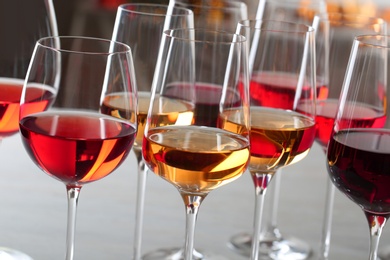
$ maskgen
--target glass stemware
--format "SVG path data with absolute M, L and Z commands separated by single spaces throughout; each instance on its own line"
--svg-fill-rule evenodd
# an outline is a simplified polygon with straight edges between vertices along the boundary
M 0 27 L 0 35 L 2 39 L 0 42 L 0 87 L 1 91 L 0 102 L 0 142 L 4 139 L 17 134 L 19 130 L 19 104 L 23 86 L 23 83 L 35 44 L 38 39 L 45 36 L 58 35 L 55 11 L 52 0 L 32 0 L 30 1 L 16 0 L 14 1 L 2 1 L 0 4 L 0 16 L 2 20 Z M 0 258 L 28 260 L 32 258 L 23 253 L 13 249 L 4 247 L 0 247 Z
M 176 6 L 180 6 L 191 9 L 194 13 L 194 24 L 195 28 L 205 28 L 213 30 L 217 30 L 226 31 L 234 33 L 236 29 L 237 25 L 239 21 L 248 19 L 248 13 L 247 6 L 244 2 L 237 0 L 218 0 L 220 1 L 206 0 L 197 1 L 191 0 L 175 0 L 174 2 Z
M 79 37 L 47 37 L 39 40 L 35 47 L 24 85 L 20 105 L 20 131 L 23 144 L 32 161 L 48 175 L 64 183 L 66 187 L 68 202 L 68 218 L 66 248 L 66 260 L 72 260 L 74 255 L 74 244 L 77 204 L 81 188 L 86 184 L 101 179 L 114 171 L 125 159 L 130 151 L 136 135 L 137 127 L 137 95 L 134 79 L 133 65 L 129 46 L 121 43 L 102 39 Z
M 348 62 L 349 57 L 346 50 L 350 50 L 355 36 L 367 34 L 384 34 L 387 30 L 387 25 L 385 21 L 379 18 L 368 17 L 356 14 L 328 13 L 328 14 L 316 16 L 316 22 L 319 30 L 327 30 L 329 35 L 328 40 L 328 48 L 322 53 L 327 53 L 329 65 L 329 84 L 327 97 L 323 98 L 317 100 L 316 118 L 317 130 L 315 142 L 319 144 L 325 153 L 332 129 L 334 117 L 336 113 L 338 100 Z M 335 188 L 329 180 L 326 187 L 324 219 L 323 222 L 319 253 L 319 259 L 328 259 L 330 251 L 331 228 L 332 224 L 334 198 Z
M 390 136 L 390 131 L 387 119 L 388 112 L 387 99 L 387 77 L 388 57 L 390 48 L 388 36 L 372 35 L 356 36 L 353 43 L 335 118 L 326 154 L 328 174 L 333 184 L 344 194 L 362 209 L 367 219 L 370 233 L 370 247 L 369 260 L 376 260 L 378 246 L 383 228 L 390 215 L 390 191 L 388 187 L 389 176 Z
M 134 247 L 134 260 L 141 260 L 142 250 L 142 231 L 143 227 L 145 195 L 147 176 L 147 168 L 143 160 L 141 151 L 142 145 L 143 132 L 146 121 L 146 117 L 149 106 L 151 87 L 156 64 L 158 57 L 158 53 L 162 36 L 164 30 L 172 28 L 186 28 L 193 27 L 193 12 L 186 8 L 157 4 L 129 3 L 118 6 L 115 23 L 113 31 L 112 40 L 119 41 L 129 45 L 132 51 L 138 92 L 138 132 L 133 147 L 133 151 L 136 156 L 138 166 L 137 179 L 136 217 L 135 222 Z
M 264 212 L 264 224 L 261 232 L 260 247 L 263 255 L 267 255 L 267 250 L 270 258 L 275 259 L 293 259 L 298 260 L 307 259 L 311 254 L 311 248 L 308 243 L 293 236 L 284 235 L 278 227 L 277 220 L 278 208 L 277 210 L 279 190 L 281 178 L 281 169 L 278 169 L 278 174 L 273 182 L 276 182 L 268 188 L 273 190 L 266 192 L 268 193 L 266 198 L 268 207 Z M 273 0 L 261 0 L 259 4 L 256 15 L 256 19 L 261 20 L 272 20 L 299 23 L 314 26 L 314 18 L 316 14 L 326 13 L 326 5 L 325 1 L 317 1 L 309 0 L 305 1 L 295 0 L 287 0 L 283 1 Z M 317 99 L 321 99 L 326 98 L 328 82 L 328 70 L 326 56 L 317 55 L 323 50 L 325 41 L 327 43 L 327 32 L 323 30 L 319 32 L 316 30 L 316 49 L 317 59 L 316 70 L 317 92 Z M 229 248 L 245 256 L 249 256 L 251 252 L 252 236 L 245 232 L 241 232 L 232 236 L 228 244 Z
M 316 99 L 315 68 L 315 32 L 312 27 L 301 24 L 268 20 L 251 20 L 238 23 L 238 31 L 247 37 L 251 44 L 249 58 L 249 66 L 251 74 L 250 88 L 251 106 L 251 158 L 249 168 L 255 187 L 256 199 L 254 221 L 253 241 L 259 241 L 251 244 L 250 259 L 256 260 L 262 257 L 275 257 L 268 249 L 264 252 L 260 249 L 262 216 L 265 194 L 269 183 L 278 169 L 300 161 L 307 155 L 314 141 L 315 127 L 315 103 Z M 296 112 L 300 107 L 312 111 L 311 116 Z
M 186 232 L 184 250 L 157 250 L 144 255 L 142 259 L 181 259 L 190 260 L 199 258 L 194 252 L 194 239 L 195 225 L 199 207 L 209 192 L 235 180 L 246 170 L 249 159 L 249 84 L 246 41 L 241 35 L 203 29 L 175 29 L 164 32 L 161 62 L 157 65 L 153 85 L 152 97 L 145 128 L 142 153 L 147 165 L 154 173 L 175 186 L 182 197 L 186 210 Z M 201 255 L 202 259 L 225 259 L 209 253 Z

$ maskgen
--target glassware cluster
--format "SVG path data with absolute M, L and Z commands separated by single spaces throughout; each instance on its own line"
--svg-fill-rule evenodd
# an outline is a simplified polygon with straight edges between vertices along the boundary
M 148 3 L 133 1 L 118 5 L 111 39 L 82 36 L 59 36 L 52 0 L 31 0 L 31 4 L 42 5 L 42 12 L 30 14 L 30 22 L 18 23 L 19 34 L 12 28 L 0 24 L 0 34 L 5 40 L 0 43 L 0 88 L 2 92 L 0 130 L 0 140 L 18 132 L 26 152 L 32 161 L 41 171 L 65 185 L 68 203 L 65 260 L 73 260 L 75 255 L 76 216 L 81 188 L 86 184 L 100 180 L 116 171 L 133 150 L 136 158 L 137 191 L 135 208 L 133 260 L 219 260 L 228 258 L 207 248 L 196 249 L 195 236 L 199 208 L 210 193 L 227 184 L 231 185 L 244 174 L 249 174 L 254 186 L 255 200 L 252 233 L 238 233 L 226 239 L 226 250 L 231 252 L 233 258 L 299 260 L 313 258 L 329 260 L 334 196 L 336 188 L 362 209 L 367 219 L 370 232 L 369 260 L 376 260 L 382 231 L 390 214 L 390 191 L 387 186 L 390 137 L 387 97 L 389 42 L 386 22 L 381 18 L 330 12 L 325 1 L 278 0 L 259 0 L 255 17 L 249 17 L 246 3 L 238 0 L 211 1 L 171 0 L 166 4 Z M 319 249 L 313 249 L 307 242 L 293 236 L 284 236 L 277 226 L 277 210 L 280 178 L 284 170 L 306 158 L 315 142 L 321 146 L 328 175 L 324 207 L 324 216 Z M 161 248 L 146 252 L 142 251 L 145 199 L 148 173 L 153 173 L 178 191 L 185 208 L 185 231 L 182 244 L 172 248 Z M 16 0 L 0 10 L 2 17 L 11 23 L 20 4 Z M 8 254 L 10 260 L 32 260 L 27 254 L 8 248 L 0 248 L 0 254 Z M 271 208 L 263 208 L 267 196 Z M 274 190 L 267 192 L 271 182 L 275 184 Z M 388 259 L 385 250 L 380 259 Z

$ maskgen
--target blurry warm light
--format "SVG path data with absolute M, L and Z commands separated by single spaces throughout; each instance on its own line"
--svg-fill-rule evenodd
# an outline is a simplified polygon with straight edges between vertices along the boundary
M 375 0 L 328 0 L 327 3 L 327 9 L 329 13 L 334 12 L 346 14 L 359 14 L 365 16 L 372 17 L 376 17 L 377 15 L 377 7 L 374 1 Z

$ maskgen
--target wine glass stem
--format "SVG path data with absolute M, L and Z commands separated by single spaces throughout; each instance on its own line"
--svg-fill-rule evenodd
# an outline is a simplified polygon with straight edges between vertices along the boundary
M 279 169 L 276 174 L 274 179 L 269 187 L 267 187 L 267 196 L 265 200 L 265 204 L 264 213 L 265 214 L 263 218 L 265 217 L 264 221 L 265 225 L 262 230 L 261 239 L 268 241 L 277 241 L 283 238 L 277 226 L 278 210 L 279 195 L 280 191 L 281 175 L 281 169 Z
M 187 260 L 193 260 L 194 240 L 196 222 L 198 211 L 202 201 L 203 201 L 204 197 L 200 196 L 192 195 L 183 195 L 183 199 L 185 203 L 186 207 L 186 233 L 185 238 L 184 255 L 184 259 Z
M 67 228 L 66 253 L 66 260 L 73 260 L 74 252 L 75 229 L 76 223 L 77 206 L 78 202 L 79 195 L 81 188 L 82 187 L 73 187 L 67 186 L 68 211 L 67 221 L 68 219 Z
M 335 188 L 330 178 L 326 178 L 326 184 L 325 205 L 324 218 L 322 230 L 322 233 L 319 256 L 319 260 L 327 260 L 329 256 L 330 247 L 331 233 L 333 213 L 334 204 Z M 324 152 L 326 153 L 326 148 L 324 148 Z
M 381 216 L 373 215 L 367 212 L 365 212 L 366 217 L 368 221 L 370 232 L 370 251 L 369 260 L 377 260 L 377 255 L 378 247 L 381 235 L 383 228 L 385 225 L 388 218 L 388 216 Z
M 250 260 L 258 260 L 259 254 L 259 244 L 261 236 L 261 226 L 263 213 L 263 209 L 265 197 L 266 189 L 272 177 L 272 174 L 262 174 L 259 176 L 253 177 L 255 180 L 255 190 L 256 194 L 255 203 L 254 228 L 254 231 L 252 239 L 252 247 Z
M 135 152 L 137 160 L 138 166 L 138 176 L 137 174 L 138 179 L 137 186 L 136 209 L 135 227 L 134 244 L 134 260 L 141 260 L 142 233 L 143 229 L 143 217 L 144 213 L 145 195 L 147 175 L 148 170 L 142 158 L 142 154 L 139 152 Z

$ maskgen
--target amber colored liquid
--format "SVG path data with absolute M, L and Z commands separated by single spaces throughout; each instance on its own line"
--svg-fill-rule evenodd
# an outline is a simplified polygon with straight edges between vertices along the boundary
M 145 139 L 143 149 L 144 158 L 147 164 L 152 171 L 177 187 L 181 192 L 188 193 L 206 193 L 238 178 L 246 169 L 250 155 L 249 146 L 249 142 L 241 136 L 236 134 L 230 133 L 222 129 L 196 126 L 169 126 L 151 129 Z
M 68 185 L 77 186 L 100 179 L 109 174 L 121 164 L 127 156 L 134 141 L 136 129 L 131 125 L 124 122 L 108 116 L 96 113 L 78 112 L 61 112 L 54 113 L 46 112 L 36 113 L 21 119 L 20 124 L 20 129 L 23 143 L 27 151 L 34 162 L 49 175 L 63 182 Z
M 311 118 L 295 112 L 269 108 L 251 107 L 251 128 L 250 133 L 251 155 L 249 169 L 252 174 L 261 173 L 268 173 L 272 174 L 278 168 L 297 162 L 306 156 L 310 149 L 314 141 L 315 133 L 315 121 Z M 234 110 L 225 112 L 225 116 L 228 120 L 224 123 L 224 129 L 231 131 L 238 131 L 240 128 L 234 120 L 236 112 Z
M 152 116 L 151 123 L 154 126 L 162 126 L 174 124 L 191 124 L 193 119 L 193 111 L 192 107 L 189 103 L 177 99 L 173 99 L 165 97 L 159 97 L 154 105 L 156 115 Z M 142 143 L 150 101 L 150 92 L 138 92 L 138 108 L 137 121 L 138 127 L 136 138 L 133 147 L 136 151 L 142 149 Z M 127 95 L 119 93 L 106 96 L 101 109 L 102 113 L 121 118 L 126 111 L 124 108 L 127 101 Z

